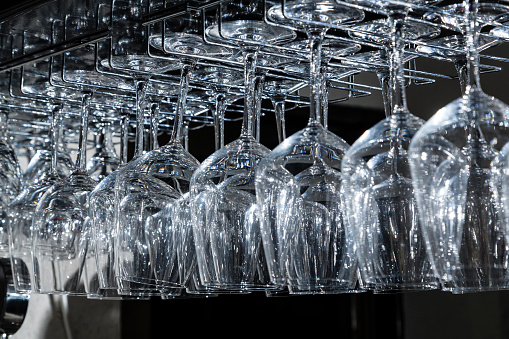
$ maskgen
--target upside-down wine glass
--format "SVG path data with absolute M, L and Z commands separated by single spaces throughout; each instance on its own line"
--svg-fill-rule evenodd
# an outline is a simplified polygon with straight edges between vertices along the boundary
M 8 112 L 2 109 L 0 112 L 0 168 L 1 172 L 0 181 L 0 255 L 5 258 L 10 257 L 9 246 L 8 215 L 8 206 L 13 201 L 23 188 L 23 178 L 20 165 L 8 132 Z
M 256 217 L 252 212 L 255 201 L 253 181 L 254 169 L 261 158 L 265 156 L 269 150 L 255 139 L 256 112 L 254 80 L 258 63 L 264 60 L 260 54 L 260 43 L 269 44 L 280 44 L 294 39 L 296 35 L 293 31 L 268 25 L 260 21 L 250 20 L 222 21 L 206 29 L 206 36 L 220 43 L 237 44 L 243 52 L 244 70 L 244 115 L 240 137 L 212 154 L 199 166 L 192 177 L 190 192 L 192 221 L 195 240 L 198 269 L 201 284 L 208 288 L 221 293 L 243 293 L 252 289 L 264 289 L 270 287 L 264 282 L 258 282 L 257 272 L 259 257 L 259 231 L 255 225 L 249 223 L 249 217 Z
M 89 223 L 86 222 L 88 214 L 88 198 L 97 183 L 88 174 L 86 170 L 86 152 L 91 93 L 84 90 L 82 98 L 81 121 L 78 152 L 75 169 L 68 178 L 58 181 L 43 194 L 37 204 L 33 220 L 32 255 L 33 273 L 34 279 L 32 287 L 33 292 L 40 293 L 51 293 L 69 295 L 86 295 L 85 287 L 81 281 L 83 266 L 87 255 L 86 250 L 87 242 L 85 238 L 89 231 Z
M 33 217 L 38 202 L 45 191 L 62 178 L 58 170 L 58 160 L 63 158 L 59 151 L 61 134 L 62 116 L 61 112 L 62 106 L 57 104 L 53 108 L 50 121 L 50 129 L 51 135 L 50 139 L 51 155 L 50 167 L 44 166 L 47 170 L 39 175 L 35 181 L 25 187 L 21 193 L 13 200 L 9 207 L 9 240 L 11 255 L 11 260 L 15 289 L 19 292 L 26 293 L 32 290 L 33 271 L 32 260 L 32 237 Z
M 136 291 L 133 289 L 129 295 L 119 294 L 115 271 L 115 250 L 116 230 L 114 221 L 115 213 L 115 183 L 116 177 L 123 167 L 128 164 L 127 160 L 129 129 L 129 114 L 123 113 L 120 119 L 120 147 L 119 166 L 102 180 L 98 184 L 91 193 L 89 199 L 89 218 L 91 225 L 91 231 L 90 235 L 92 248 L 91 254 L 95 256 L 94 260 L 87 261 L 86 274 L 92 273 L 92 276 L 87 276 L 87 280 L 89 284 L 89 289 L 88 298 L 103 299 L 119 299 L 123 300 L 134 299 L 148 299 L 148 296 L 144 295 L 143 291 Z M 150 129 L 156 129 L 151 122 Z M 145 147 L 145 153 L 151 150 L 147 147 Z M 144 133 L 143 129 L 135 133 Z M 134 165 L 130 161 L 129 166 Z
M 175 52 L 186 54 L 179 56 L 181 72 L 176 112 L 170 141 L 165 145 L 144 155 L 129 171 L 116 180 L 116 189 L 122 190 L 121 198 L 118 202 L 118 210 L 117 273 L 119 279 L 141 285 L 155 295 L 167 296 L 185 287 L 185 277 L 180 277 L 177 256 L 177 245 L 179 241 L 187 242 L 191 239 L 180 239 L 180 229 L 172 209 L 172 204 L 177 204 L 189 190 L 189 181 L 199 162 L 182 146 L 182 132 L 184 115 L 186 108 L 190 77 L 197 60 L 200 56 L 212 56 L 225 58 L 231 55 L 231 50 L 224 47 L 206 44 L 199 36 L 185 33 L 168 33 L 163 36 L 153 36 L 150 40 L 151 45 L 168 53 Z
M 322 107 L 322 41 L 329 25 L 335 25 L 363 20 L 364 16 L 362 11 L 325 1 L 315 3 L 308 1 L 287 2 L 283 10 L 280 5 L 270 9 L 276 22 L 289 23 L 295 25 L 307 33 L 309 44 L 309 57 L 310 117 L 307 127 L 287 138 L 261 161 L 256 172 L 256 189 L 260 220 L 261 233 L 269 271 L 272 282 L 277 285 L 286 286 L 291 294 L 337 293 L 355 290 L 357 278 L 357 265 L 342 219 L 339 192 L 341 184 L 341 161 L 349 146 L 346 142 L 323 127 L 321 123 Z
M 343 173 L 342 199 L 347 226 L 352 237 L 358 258 L 363 288 L 381 292 L 413 291 L 437 289 L 438 283 L 431 266 L 427 253 L 419 221 L 407 156 L 408 146 L 413 135 L 417 132 L 424 122 L 409 112 L 406 101 L 403 57 L 405 49 L 405 39 L 439 34 L 431 25 L 410 25 L 406 20 L 411 3 L 386 4 L 382 1 L 380 5 L 387 15 L 389 19 L 366 24 L 363 30 L 367 32 L 380 32 L 390 28 L 390 41 L 383 37 L 381 42 L 386 45 L 390 76 L 390 95 L 391 109 L 387 117 L 362 135 L 352 146 L 343 159 L 342 169 Z M 407 35 L 407 27 L 412 27 L 413 34 Z
M 179 68 L 179 61 L 154 58 L 148 55 L 149 28 L 141 23 L 142 18 L 149 8 L 146 2 L 138 0 L 114 0 L 112 4 L 112 38 L 109 57 L 101 62 L 107 66 L 111 67 L 113 71 L 129 73 L 134 81 L 136 96 L 136 127 L 135 156 L 112 178 L 115 196 L 114 203 L 115 208 L 113 218 L 115 239 L 114 244 L 114 268 L 109 267 L 114 272 L 119 294 L 123 295 L 147 297 L 154 294 L 159 296 L 159 292 L 147 287 L 141 283 L 125 279 L 122 270 L 120 257 L 125 254 L 129 256 L 131 246 L 138 236 L 143 241 L 145 234 L 133 234 L 132 238 L 125 239 L 121 236 L 129 230 L 130 225 L 120 225 L 120 203 L 125 197 L 128 191 L 127 187 L 118 187 L 120 181 L 125 183 L 124 177 L 129 177 L 133 169 L 145 153 L 144 146 L 144 112 L 146 105 L 147 88 L 154 73 L 161 73 Z M 130 262 L 133 266 L 138 262 L 148 260 L 148 251 L 147 256 L 132 258 Z M 98 228 L 103 230 L 106 225 L 100 224 Z M 174 94 L 172 89 L 168 89 L 168 95 Z M 116 284 L 109 282 L 109 288 Z
M 95 258 L 100 289 L 117 291 L 119 288 L 116 277 L 115 268 L 116 247 L 115 243 L 117 230 L 115 226 L 116 199 L 117 199 L 115 188 L 116 176 L 124 172 L 124 167 L 128 166 L 132 167 L 143 154 L 151 150 L 144 147 L 144 114 L 143 110 L 137 110 L 136 116 L 135 153 L 132 160 L 127 162 L 128 147 L 129 125 L 130 120 L 129 113 L 120 108 L 122 118 L 120 122 L 121 134 L 120 161 L 119 167 L 100 182 L 90 194 L 89 215 L 91 221 L 92 237 L 94 240 L 94 247 Z M 132 297 L 146 297 L 143 290 L 135 291 L 133 287 L 129 294 Z M 111 293 L 106 291 L 107 294 Z
M 452 17 L 456 20 L 463 20 L 466 33 L 467 73 L 467 87 L 463 96 L 442 108 L 419 130 L 410 144 L 409 157 L 421 223 L 435 272 L 447 289 L 455 293 L 460 293 L 507 289 L 507 265 L 508 249 L 507 230 L 502 216 L 497 209 L 497 203 L 489 184 L 496 157 L 509 138 L 507 125 L 508 115 L 508 106 L 497 99 L 484 93 L 481 88 L 479 72 L 479 55 L 477 46 L 481 16 L 477 16 L 478 2 L 474 0 L 464 1 L 463 18 Z

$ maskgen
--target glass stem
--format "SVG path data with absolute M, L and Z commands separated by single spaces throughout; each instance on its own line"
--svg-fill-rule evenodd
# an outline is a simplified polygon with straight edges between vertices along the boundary
M 86 151 L 88 131 L 88 126 L 90 106 L 91 94 L 90 92 L 85 92 L 82 97 L 82 101 L 81 124 L 80 129 L 79 142 L 78 153 L 76 163 L 76 170 L 81 173 L 86 172 Z
M 243 119 L 242 130 L 241 134 L 247 136 L 254 136 L 255 114 L 255 105 L 254 101 L 255 97 L 255 82 L 254 80 L 256 75 L 255 73 L 257 61 L 258 51 L 255 49 L 245 48 L 243 52 L 244 54 L 244 63 L 245 67 L 244 72 L 244 83 L 245 87 L 244 102 L 244 114 Z
M 320 123 L 322 120 L 322 110 L 321 106 L 322 102 L 322 95 L 321 91 L 322 87 L 321 74 L 321 69 L 322 45 L 324 33 L 323 31 L 309 31 L 308 35 L 311 53 L 310 56 L 310 122 Z
M 460 85 L 461 92 L 462 96 L 466 91 L 467 86 L 470 82 L 469 77 L 470 76 L 467 67 L 468 62 L 466 57 L 457 57 L 454 61 L 454 65 L 457 72 L 458 77 Z
M 392 11 L 388 18 L 391 30 L 391 40 L 390 47 L 387 54 L 389 57 L 389 69 L 391 100 L 391 110 L 390 117 L 391 137 L 390 141 L 391 147 L 389 152 L 391 160 L 390 164 L 392 175 L 398 176 L 398 158 L 400 153 L 401 141 L 400 135 L 405 127 L 408 116 L 408 110 L 406 98 L 406 83 L 404 75 L 403 55 L 405 51 L 404 28 L 407 12 L 407 8 L 398 8 Z
M 124 166 L 127 162 L 128 146 L 128 140 L 129 120 L 129 116 L 126 114 L 122 116 L 120 123 L 120 134 L 121 132 L 120 141 L 120 166 Z
M 391 45 L 389 49 L 390 83 L 391 87 L 392 114 L 396 114 L 408 111 L 406 97 L 404 71 L 403 58 L 405 48 L 404 33 L 404 27 L 406 15 L 406 10 L 394 10 L 388 17 L 391 29 Z
M 136 102 L 136 131 L 135 150 L 134 159 L 142 155 L 144 151 L 144 110 L 145 104 L 146 88 L 148 83 L 148 79 L 143 79 L 135 78 Z
M 215 140 L 215 150 L 221 149 L 224 145 L 224 116 L 226 109 L 226 97 L 225 93 L 216 92 L 215 101 L 215 107 L 213 116 L 214 120 Z
M 274 108 L 277 128 L 278 138 L 279 144 L 286 138 L 285 115 L 285 99 L 286 99 L 284 95 L 276 95 L 271 98 L 271 100 Z
M 465 0 L 465 17 L 466 23 L 465 27 L 466 45 L 466 71 L 467 83 L 466 88 L 471 87 L 480 88 L 479 63 L 479 53 L 477 49 L 479 33 L 476 23 L 476 19 L 478 8 L 478 0 Z
M 329 96 L 330 84 L 327 77 L 327 65 L 322 64 L 320 77 L 321 85 L 321 98 L 322 100 L 321 105 L 322 113 L 321 118 L 322 118 L 321 122 L 324 128 L 328 130 L 328 116 Z
M 185 151 L 189 151 L 189 122 L 184 122 L 183 124 L 182 131 L 181 142 L 184 147 Z
M 255 106 L 255 137 L 257 141 L 260 141 L 260 127 L 261 111 L 263 96 L 263 90 L 265 78 L 265 73 L 257 72 L 255 79 L 255 90 L 254 94 L 255 96 L 254 100 Z
M 191 74 L 195 64 L 192 60 L 186 60 L 182 60 L 179 92 L 177 105 L 173 128 L 171 136 L 170 142 L 176 143 L 180 143 L 182 140 L 182 135 L 183 123 L 184 115 L 187 103 L 187 98 L 189 87 L 189 82 Z
M 114 149 L 112 137 L 113 132 L 111 123 L 107 123 L 103 128 L 104 142 L 104 147 L 106 151 L 110 151 Z
M 54 107 L 52 111 L 51 128 L 51 145 L 52 143 L 51 152 L 51 162 L 50 175 L 57 176 L 58 150 L 59 145 L 60 141 L 60 130 L 59 125 L 61 125 L 61 115 L 62 105 L 59 104 Z
M 150 128 L 150 139 L 151 147 L 153 150 L 159 148 L 158 139 L 159 116 L 160 108 L 160 103 L 158 102 L 153 102 L 151 106 L 150 119 L 151 117 Z
M 465 10 L 465 25 L 464 30 L 466 46 L 466 63 L 467 83 L 465 93 L 469 93 L 473 90 L 481 90 L 479 67 L 479 54 L 477 49 L 479 32 L 476 24 L 476 20 L 478 8 L 478 0 L 464 0 Z M 475 102 L 476 95 L 472 96 L 463 97 L 469 101 L 474 97 L 474 102 L 466 102 L 471 107 L 478 107 L 475 109 L 467 110 L 470 122 L 467 126 L 467 148 L 470 153 L 469 158 L 471 171 L 478 167 L 477 159 L 482 153 L 482 144 L 486 144 L 486 140 L 483 135 L 479 127 L 477 112 L 485 112 L 485 108 L 479 107 L 479 103 Z
M 389 117 L 392 113 L 391 93 L 390 88 L 390 77 L 389 72 L 384 70 L 385 71 L 381 71 L 377 72 L 377 75 L 380 83 L 384 108 L 384 110 L 386 117 Z
M 7 140 L 8 138 L 8 115 L 5 111 L 1 111 L 0 114 L 0 139 Z

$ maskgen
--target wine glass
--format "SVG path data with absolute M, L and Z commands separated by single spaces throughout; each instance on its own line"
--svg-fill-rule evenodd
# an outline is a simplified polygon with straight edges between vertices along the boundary
M 33 219 L 32 258 L 34 279 L 32 289 L 35 293 L 52 293 L 68 295 L 86 295 L 85 286 L 81 280 L 83 267 L 87 254 L 85 236 L 89 232 L 86 220 L 88 215 L 88 196 L 97 183 L 87 174 L 85 166 L 86 150 L 91 93 L 84 91 L 82 102 L 81 122 L 78 153 L 75 169 L 67 179 L 57 182 L 44 192 L 37 204 Z
M 88 276 L 87 280 L 89 292 L 86 297 L 97 299 L 118 299 L 122 300 L 135 299 L 148 299 L 143 290 L 139 291 L 131 290 L 129 295 L 119 294 L 115 271 L 115 247 L 116 231 L 114 219 L 115 213 L 115 183 L 116 177 L 123 167 L 127 165 L 127 153 L 129 130 L 129 114 L 127 114 L 120 109 L 121 116 L 120 123 L 120 149 L 119 164 L 117 168 L 109 173 L 94 189 L 90 194 L 89 201 L 89 219 L 91 231 L 89 235 L 89 248 L 91 259 L 87 264 L 85 272 Z M 151 135 L 157 135 L 157 124 L 151 116 Z M 144 133 L 143 129 L 135 133 Z M 145 149 L 146 153 L 151 149 Z M 151 143 L 153 146 L 156 142 Z M 128 166 L 132 166 L 131 162 Z
M 96 269 L 98 276 L 99 289 L 103 291 L 108 290 L 107 294 L 113 293 L 119 289 L 117 282 L 115 270 L 116 244 L 115 246 L 117 228 L 115 226 L 116 197 L 115 190 L 116 177 L 124 171 L 124 167 L 128 166 L 131 167 L 145 153 L 149 152 L 152 149 L 143 148 L 144 142 L 144 127 L 143 129 L 144 111 L 137 111 L 136 124 L 142 128 L 136 130 L 135 140 L 141 145 L 137 149 L 140 154 L 136 154 L 130 162 L 127 161 L 128 147 L 129 126 L 130 118 L 128 112 L 120 109 L 121 116 L 120 125 L 121 134 L 120 161 L 118 168 L 112 172 L 99 183 L 90 194 L 89 213 L 90 218 L 95 257 Z M 146 298 L 145 291 L 141 288 L 138 292 L 133 287 L 129 292 L 129 296 L 122 294 L 122 298 L 134 297 L 135 298 Z M 151 123 L 151 129 L 156 129 L 154 128 Z M 140 124 L 138 120 L 142 120 Z
M 117 297 L 115 290 L 123 299 L 138 298 L 148 298 L 150 294 L 145 287 L 117 279 L 118 273 L 116 264 L 117 248 L 116 244 L 117 236 L 118 202 L 120 198 L 120 190 L 115 188 L 117 177 L 124 175 L 141 159 L 143 155 L 151 151 L 153 146 L 157 144 L 157 117 L 156 113 L 159 105 L 159 95 L 169 96 L 177 93 L 177 88 L 171 84 L 156 82 L 153 78 L 151 81 L 139 83 L 136 89 L 137 104 L 135 109 L 136 119 L 135 151 L 132 159 L 127 163 L 127 142 L 129 122 L 129 114 L 131 108 L 125 106 L 121 100 L 117 102 L 117 108 L 123 117 L 122 126 L 121 165 L 98 184 L 90 196 L 90 209 L 89 213 L 91 222 L 92 235 L 96 260 L 100 297 L 108 296 Z M 150 126 L 152 142 L 146 142 L 144 124 L 145 126 L 145 104 L 147 96 L 152 103 L 151 112 L 151 122 Z
M 450 18 L 466 29 L 467 83 L 465 94 L 439 110 L 415 135 L 410 145 L 408 155 L 422 227 L 435 272 L 447 290 L 457 293 L 507 289 L 507 234 L 502 217 L 497 211 L 495 197 L 489 185 L 494 160 L 508 140 L 507 121 L 507 105 L 495 98 L 484 93 L 480 86 L 478 44 L 479 30 L 484 15 L 477 15 L 480 4 L 473 0 L 464 2 L 462 10 L 463 18 L 455 16 Z
M 386 118 L 367 131 L 353 144 L 344 157 L 341 169 L 343 173 L 342 199 L 347 226 L 352 236 L 359 263 L 363 288 L 371 289 L 377 292 L 387 292 L 438 289 L 438 283 L 428 258 L 419 222 L 410 172 L 408 165 L 407 150 L 411 139 L 425 122 L 408 112 L 406 100 L 404 71 L 402 62 L 405 51 L 405 40 L 438 35 L 439 31 L 431 25 L 408 23 L 405 19 L 409 9 L 403 4 L 387 9 L 388 20 L 379 20 L 360 25 L 361 33 L 352 31 L 351 35 L 378 41 L 384 45 L 389 65 L 389 94 L 390 110 L 386 109 Z M 390 40 L 382 35 L 371 37 L 370 32 L 386 32 L 389 27 Z
M 33 218 L 36 206 L 42 195 L 45 191 L 62 178 L 58 170 L 58 160 L 62 159 L 62 155 L 59 151 L 61 134 L 62 117 L 61 110 L 63 105 L 54 105 L 51 118 L 51 158 L 50 167 L 44 166 L 47 169 L 39 175 L 35 181 L 25 186 L 23 190 L 12 202 L 9 206 L 9 239 L 11 258 L 11 263 L 13 272 L 15 289 L 20 292 L 31 292 L 32 288 L 31 283 L 33 279 L 32 260 L 31 250 L 32 248 L 32 230 Z
M 206 37 L 219 43 L 237 44 L 243 52 L 244 70 L 244 115 L 240 137 L 212 154 L 197 168 L 191 180 L 190 196 L 191 202 L 191 211 L 197 263 L 201 284 L 217 293 L 244 293 L 249 290 L 267 288 L 267 282 L 257 282 L 256 270 L 259 259 L 259 232 L 254 225 L 249 223 L 247 214 L 252 215 L 252 208 L 255 204 L 253 181 L 254 170 L 259 160 L 267 154 L 269 150 L 255 139 L 255 131 L 257 107 L 255 102 L 255 88 L 254 83 L 258 62 L 271 62 L 268 55 L 266 60 L 260 50 L 259 43 L 280 44 L 293 40 L 296 36 L 294 32 L 285 28 L 274 27 L 260 21 L 252 20 L 222 21 L 206 28 Z
M 23 178 L 19 162 L 8 133 L 8 115 L 6 110 L 0 110 L 0 161 L 2 174 L 0 178 L 1 187 L 0 190 L 0 254 L 4 257 L 9 257 L 8 207 L 9 205 L 21 191 L 23 187 Z
M 344 227 L 340 208 L 339 193 L 341 182 L 340 163 L 349 146 L 346 142 L 323 127 L 321 123 L 323 79 L 322 73 L 322 41 L 327 28 L 326 24 L 338 24 L 362 19 L 364 15 L 361 11 L 328 2 L 319 2 L 315 4 L 307 1 L 288 2 L 284 10 L 277 5 L 269 10 L 269 18 L 277 22 L 294 24 L 307 17 L 311 22 L 305 21 L 300 25 L 300 29 L 306 32 L 309 40 L 310 117 L 308 124 L 304 129 L 287 138 L 261 161 L 256 171 L 255 183 L 262 239 L 271 280 L 275 285 L 287 286 L 291 294 L 337 293 L 349 291 L 355 288 L 357 267 Z
M 165 145 L 144 155 L 134 166 L 117 177 L 115 187 L 121 191 L 118 201 L 117 268 L 118 279 L 144 286 L 153 293 L 166 295 L 174 289 L 179 290 L 184 287 L 183 277 L 179 277 L 177 258 L 177 242 L 181 240 L 185 242 L 189 239 L 178 239 L 178 228 L 171 216 L 165 213 L 169 205 L 175 204 L 189 189 L 189 182 L 192 174 L 198 165 L 198 161 L 182 146 L 182 130 L 191 73 L 196 63 L 196 58 L 203 56 L 225 58 L 232 54 L 228 48 L 206 44 L 199 36 L 183 33 L 172 33 L 161 36 L 152 36 L 149 41 L 153 47 L 170 52 L 184 51 L 193 55 L 193 57 L 180 57 L 181 73 L 176 112 L 170 141 Z

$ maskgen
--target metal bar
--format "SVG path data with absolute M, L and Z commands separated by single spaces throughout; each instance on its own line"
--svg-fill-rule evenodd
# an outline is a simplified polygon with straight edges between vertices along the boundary
M 47 47 L 9 60 L 0 64 L 0 72 L 5 72 L 24 65 L 28 63 L 31 63 L 46 59 L 84 46 L 90 44 L 109 38 L 109 30 L 106 29 L 98 31 L 68 40 L 61 43 L 57 43 Z

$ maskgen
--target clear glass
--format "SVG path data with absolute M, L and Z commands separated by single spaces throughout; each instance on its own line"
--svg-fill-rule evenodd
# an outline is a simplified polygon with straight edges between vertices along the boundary
M 21 191 L 23 187 L 23 177 L 18 159 L 8 133 L 8 114 L 4 111 L 0 111 L 0 172 L 2 173 L 0 179 L 0 256 L 6 258 L 10 256 L 9 247 L 8 214 L 8 209 L 9 205 Z
M 116 233 L 116 196 L 115 185 L 117 176 L 124 171 L 124 167 L 133 165 L 139 157 L 135 155 L 134 159 L 128 163 L 127 158 L 128 135 L 129 125 L 129 117 L 126 113 L 121 119 L 121 150 L 119 167 L 102 180 L 94 189 L 90 194 L 89 215 L 91 223 L 92 237 L 94 240 L 95 262 L 97 266 L 96 270 L 98 275 L 98 282 L 100 290 L 108 290 L 117 291 L 118 287 L 115 270 L 116 247 L 115 242 L 117 238 Z M 133 288 L 129 293 L 131 297 L 136 298 L 146 297 L 143 290 L 137 291 Z M 137 135 L 141 133 L 143 138 L 144 131 L 143 128 L 135 131 Z M 129 296 L 121 295 L 124 299 Z M 134 140 L 139 140 L 138 136 Z
M 183 119 L 187 104 L 190 77 L 197 61 L 189 57 L 180 57 L 181 71 L 176 113 L 170 141 L 164 146 L 147 153 L 138 160 L 127 171 L 125 167 L 121 176 L 117 176 L 115 186 L 119 193 L 117 198 L 118 210 L 117 243 L 117 276 L 122 293 L 130 294 L 131 287 L 123 288 L 124 282 L 135 284 L 147 289 L 150 293 L 168 296 L 171 292 L 185 287 L 187 283 L 179 273 L 179 264 L 177 254 L 177 244 L 181 241 L 189 241 L 189 239 L 178 239 L 180 224 L 167 211 L 172 211 L 171 206 L 179 203 L 179 199 L 189 191 L 189 182 L 199 162 L 182 146 Z M 174 52 L 191 53 L 195 56 L 229 57 L 232 53 L 228 48 L 207 44 L 197 35 L 176 33 L 165 35 L 164 44 L 161 36 L 151 37 L 150 42 L 154 47 Z M 195 246 L 186 242 L 186 246 Z
M 58 159 L 62 159 L 61 153 L 58 149 L 60 145 L 59 139 L 61 134 L 58 127 L 62 122 L 61 106 L 56 105 L 53 110 L 51 120 L 51 158 L 49 162 L 49 167 L 45 166 L 46 170 L 32 183 L 26 186 L 22 191 L 12 202 L 9 206 L 9 241 L 11 258 L 11 262 L 15 289 L 19 292 L 26 293 L 32 290 L 33 271 L 32 258 L 32 237 L 33 217 L 37 204 L 44 192 L 61 179 L 57 163 Z M 57 168 L 52 167 L 57 164 Z
M 312 120 L 305 129 L 289 137 L 261 161 L 256 173 L 256 188 L 260 218 L 261 233 L 269 270 L 273 283 L 288 287 L 292 293 L 323 293 L 349 290 L 355 288 L 356 276 L 356 259 L 344 226 L 340 200 L 341 174 L 341 161 L 349 146 L 345 141 L 323 128 L 319 122 Z
M 330 12 L 321 17 L 320 6 L 309 8 L 309 1 L 287 2 L 288 9 L 281 10 L 281 6 L 272 8 L 282 14 L 300 10 L 304 3 L 306 10 L 294 18 L 300 20 L 302 15 L 311 17 L 316 23 L 310 22 L 300 27 L 307 33 L 309 42 L 310 116 L 308 124 L 305 128 L 286 139 L 261 161 L 256 171 L 255 184 L 261 236 L 269 275 L 273 284 L 288 288 L 289 293 L 296 294 L 340 293 L 355 289 L 357 278 L 357 263 L 353 250 L 352 243 L 346 233 L 340 199 L 340 190 L 342 181 L 341 166 L 342 159 L 349 147 L 345 141 L 322 127 L 323 82 L 322 65 L 327 63 L 327 57 L 322 54 L 323 37 L 328 28 L 319 25 L 331 21 L 337 23 L 360 20 L 365 16 L 363 12 L 337 5 L 330 7 Z M 287 15 L 283 17 L 279 16 L 279 20 L 289 20 Z
M 258 43 L 281 44 L 292 40 L 297 36 L 294 32 L 285 28 L 272 26 L 259 21 L 244 20 L 238 21 L 223 22 L 221 26 L 215 25 L 207 28 L 206 33 L 211 39 L 227 41 L 238 44 L 243 49 L 244 65 L 244 118 L 240 137 L 212 154 L 198 168 L 191 179 L 191 209 L 198 267 L 201 285 L 222 293 L 240 293 L 251 290 L 272 288 L 271 284 L 258 275 L 258 265 L 265 260 L 260 252 L 261 242 L 259 228 L 256 221 L 256 199 L 254 189 L 254 172 L 258 162 L 270 151 L 255 139 L 257 112 L 255 100 L 255 83 L 259 49 Z M 270 62 L 270 56 L 266 59 Z
M 343 176 L 342 198 L 347 227 L 352 236 L 358 258 L 363 287 L 380 293 L 437 289 L 439 285 L 431 265 L 425 245 L 418 215 L 414 190 L 408 162 L 407 151 L 412 138 L 425 122 L 409 113 L 406 102 L 405 83 L 403 64 L 405 49 L 405 39 L 414 39 L 438 34 L 439 30 L 429 25 L 410 24 L 406 22 L 407 7 L 393 7 L 386 20 L 362 25 L 366 32 L 381 32 L 388 31 L 390 39 L 374 37 L 385 45 L 389 68 L 389 89 L 391 108 L 387 117 L 362 135 L 352 146 L 344 157 L 342 166 Z M 372 39 L 369 33 L 367 39 Z
M 409 150 L 409 159 L 423 231 L 436 275 L 441 279 L 445 289 L 459 293 L 507 289 L 507 233 L 503 218 L 497 210 L 496 196 L 490 188 L 491 177 L 497 156 L 508 140 L 507 119 L 508 106 L 499 100 L 484 93 L 481 89 L 479 75 L 479 56 L 477 48 L 480 16 L 477 16 L 478 1 L 469 1 L 464 9 L 464 22 L 457 23 L 465 28 L 467 61 L 468 83 L 465 94 L 441 109 L 421 128 L 412 140 Z
M 91 94 L 84 94 L 81 115 L 80 142 L 76 164 L 76 168 L 70 176 L 64 180 L 58 181 L 43 194 L 37 204 L 33 220 L 32 257 L 34 276 L 32 291 L 38 293 L 49 293 L 71 295 L 87 295 L 86 284 L 82 280 L 83 267 L 87 257 L 88 235 L 89 229 L 87 220 L 88 214 L 88 197 L 97 183 L 89 177 L 85 170 L 86 148 Z

